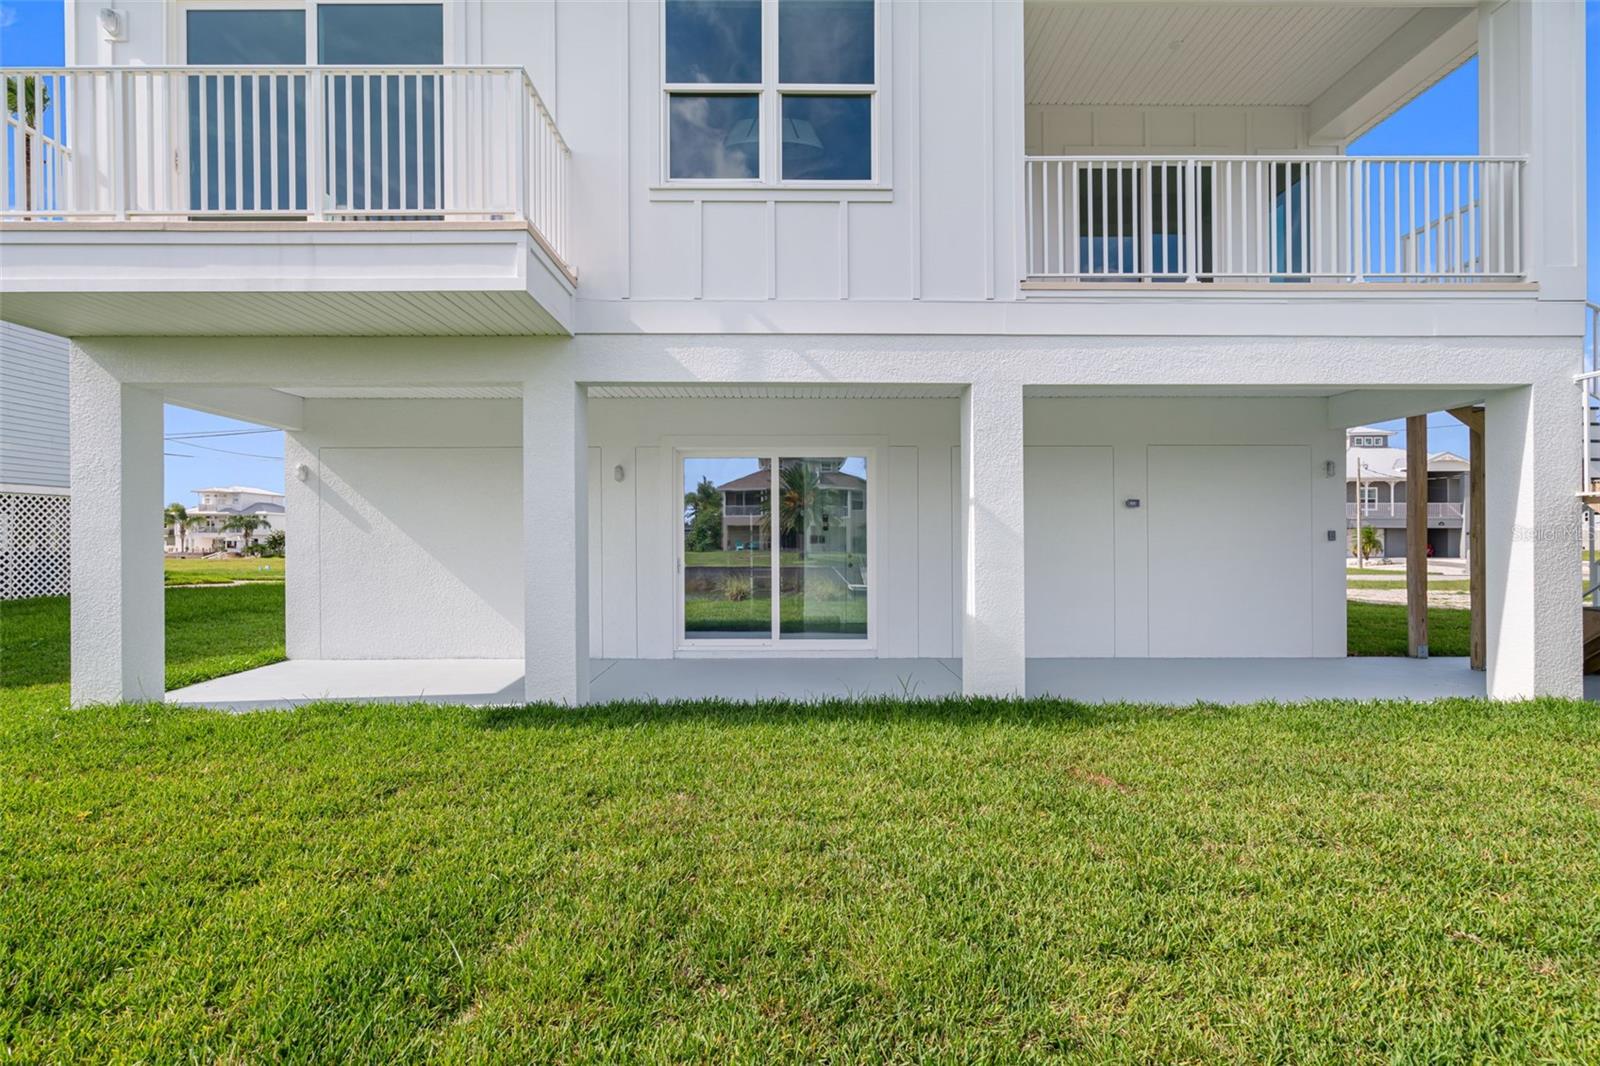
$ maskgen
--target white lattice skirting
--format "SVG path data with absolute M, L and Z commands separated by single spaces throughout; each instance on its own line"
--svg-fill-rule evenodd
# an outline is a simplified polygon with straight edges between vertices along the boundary
M 70 585 L 70 495 L 0 492 L 0 600 L 68 594 Z

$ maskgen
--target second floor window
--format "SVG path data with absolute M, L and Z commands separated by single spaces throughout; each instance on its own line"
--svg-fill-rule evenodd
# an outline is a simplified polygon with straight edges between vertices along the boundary
M 875 0 L 664 0 L 665 169 L 668 180 L 760 183 L 871 182 L 876 175 L 877 41 Z

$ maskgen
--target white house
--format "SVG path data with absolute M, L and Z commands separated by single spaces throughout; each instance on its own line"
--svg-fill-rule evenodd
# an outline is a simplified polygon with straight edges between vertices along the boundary
M 220 551 L 240 552 L 250 544 L 256 544 L 275 531 L 286 531 L 284 493 L 249 486 L 233 485 L 190 490 L 197 499 L 196 506 L 187 509 L 187 520 L 168 526 L 166 548 L 169 553 L 194 553 L 207 554 Z M 250 515 L 262 524 L 247 536 L 244 530 L 228 528 L 229 519 Z
M 161 694 L 160 453 L 163 399 L 287 430 L 288 654 L 299 661 L 485 659 L 524 663 L 528 699 L 583 702 L 611 676 L 756 677 L 774 660 L 942 662 L 968 694 L 1037 693 L 1038 664 L 1089 661 L 1136 677 L 1162 660 L 1343 661 L 1346 427 L 1445 409 L 1481 408 L 1485 427 L 1486 691 L 1502 698 L 1580 692 L 1580 603 L 1570 552 L 1576 527 L 1585 270 L 1582 5 L 1521 0 L 1347 0 L 1232 3 L 1053 0 L 572 0 L 395 2 L 113 0 L 69 6 L 67 69 L 4 73 L 48 88 L 51 105 L 8 123 L 6 188 L 0 242 L 4 318 L 72 337 L 73 439 L 74 518 L 73 693 L 78 703 Z M 864 483 L 862 565 L 765 552 L 766 595 L 722 579 L 720 604 L 690 586 L 683 496 L 697 469 L 745 472 L 808 464 L 850 466 Z M 1473 54 L 1481 76 L 1481 155 L 1350 159 L 1350 142 Z M 819 504 L 789 508 L 808 537 Z
M 68 343 L 64 338 L 0 321 L 0 600 L 68 593 L 70 580 L 70 478 L 68 448 Z
M 1348 528 L 1370 527 L 1378 531 L 1382 558 L 1404 558 L 1406 550 L 1407 451 L 1390 446 L 1391 431 L 1360 425 L 1346 430 L 1346 508 Z M 1469 505 L 1469 460 L 1445 450 L 1427 455 L 1426 545 L 1430 558 L 1462 558 L 1465 548 L 1465 526 Z M 1352 539 L 1351 554 L 1356 552 Z

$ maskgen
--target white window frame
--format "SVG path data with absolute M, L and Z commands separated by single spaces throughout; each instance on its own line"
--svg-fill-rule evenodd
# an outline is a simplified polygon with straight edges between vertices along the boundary
M 456 9 L 465 7 L 448 0 L 184 0 L 177 5 L 176 16 L 169 23 L 169 55 L 174 56 L 173 65 L 188 66 L 187 45 L 188 12 L 198 10 L 248 11 L 257 10 L 299 10 L 305 13 L 305 66 L 321 66 L 318 55 L 318 8 L 323 5 L 431 4 L 442 8 L 444 66 L 461 65 L 465 62 L 462 52 L 463 33 Z
M 769 657 L 777 656 L 876 657 L 884 584 L 877 575 L 884 571 L 880 547 L 884 522 L 881 457 L 887 451 L 884 439 L 879 437 L 831 437 L 808 440 L 785 439 L 775 444 L 768 440 L 734 439 L 708 443 L 705 438 L 669 438 L 662 443 L 673 458 L 669 466 L 664 528 L 674 544 L 673 592 L 671 598 L 674 655 L 683 658 Z M 868 583 L 866 636 L 858 639 L 781 637 L 781 600 L 776 583 L 781 562 L 779 538 L 773 535 L 771 564 L 773 569 L 772 632 L 768 638 L 692 638 L 685 631 L 683 495 L 685 460 L 700 458 L 772 458 L 772 499 L 776 499 L 779 458 L 819 458 L 862 456 L 868 465 L 866 488 Z
M 890 50 L 888 40 L 893 0 L 874 0 L 874 81 L 856 84 L 786 84 L 779 81 L 778 8 L 780 0 L 761 0 L 762 80 L 756 83 L 683 83 L 666 81 L 667 0 L 658 0 L 658 71 L 661 89 L 658 113 L 658 179 L 655 191 L 708 190 L 788 190 L 798 192 L 880 190 L 890 189 L 890 144 L 888 91 Z M 782 179 L 781 136 L 782 100 L 785 95 L 867 96 L 871 106 L 871 176 L 865 180 Z M 672 178 L 670 171 L 670 102 L 672 95 L 753 95 L 757 96 L 759 149 L 756 179 Z

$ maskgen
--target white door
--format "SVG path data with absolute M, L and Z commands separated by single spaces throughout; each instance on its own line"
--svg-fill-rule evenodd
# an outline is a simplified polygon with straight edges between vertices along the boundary
M 1313 558 L 1310 449 L 1303 446 L 1156 446 L 1148 449 L 1149 653 L 1152 657 L 1291 657 L 1313 655 L 1312 606 Z
M 1025 449 L 1026 654 L 1030 657 L 1110 657 L 1115 655 L 1115 608 L 1113 448 L 1091 446 L 1030 446 Z

